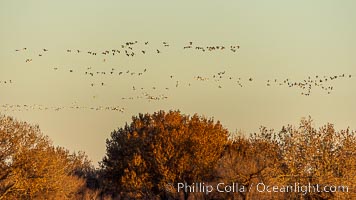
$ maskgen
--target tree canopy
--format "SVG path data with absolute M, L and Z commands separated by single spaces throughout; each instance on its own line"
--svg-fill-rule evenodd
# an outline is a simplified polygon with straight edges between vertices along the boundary
M 89 161 L 86 158 L 85 154 L 81 153 L 77 154 L 70 154 L 66 149 L 58 147 L 54 147 L 48 137 L 42 135 L 38 126 L 33 126 L 23 122 L 19 122 L 10 117 L 0 116 L 0 199 L 73 199 L 76 195 L 79 189 L 85 185 L 85 180 L 75 174 L 81 170 L 83 166 L 88 165 Z
M 100 164 L 100 168 L 94 169 L 84 152 L 71 153 L 64 148 L 54 146 L 49 138 L 43 135 L 38 126 L 18 121 L 10 117 L 0 116 L 0 199 L 122 199 L 280 199 L 355 199 L 356 167 L 356 133 L 347 129 L 337 131 L 331 123 L 315 128 L 312 118 L 303 118 L 297 126 L 288 125 L 277 131 L 262 126 L 258 133 L 247 135 L 242 134 L 234 137 L 217 121 L 195 114 L 191 116 L 182 114 L 178 111 L 160 111 L 152 114 L 141 114 L 132 117 L 132 122 L 112 132 L 110 137 L 106 142 L 106 154 Z M 255 185 L 262 184 L 284 188 L 293 184 L 326 187 L 334 192 L 258 192 Z M 184 183 L 188 186 L 192 186 L 196 183 L 206 183 L 214 187 L 221 183 L 228 185 L 237 184 L 237 191 L 222 193 L 216 190 L 210 193 L 185 191 L 178 192 L 178 183 Z M 242 187 L 251 189 L 238 190 Z
M 218 122 L 196 115 L 191 116 L 183 115 L 178 111 L 173 111 L 167 112 L 162 111 L 152 114 L 139 114 L 139 116 L 133 117 L 131 124 L 119 129 L 111 134 L 111 139 L 107 139 L 107 152 L 102 162 L 102 166 L 114 191 L 124 192 L 135 198 L 146 196 L 151 192 L 155 195 L 165 195 L 167 184 L 175 185 L 179 182 L 185 182 L 188 184 L 198 181 L 205 181 L 213 178 L 216 163 L 221 157 L 228 140 L 228 131 Z

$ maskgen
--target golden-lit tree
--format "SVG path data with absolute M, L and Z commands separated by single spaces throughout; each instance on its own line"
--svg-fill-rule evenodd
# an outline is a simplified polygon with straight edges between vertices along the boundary
M 191 116 L 183 115 L 178 111 L 171 111 L 167 113 L 161 111 L 153 114 L 140 114 L 136 117 L 133 117 L 131 124 L 119 129 L 111 134 L 111 139 L 107 140 L 107 152 L 101 164 L 108 180 L 108 185 L 112 186 L 113 191 L 119 191 L 131 198 L 141 198 L 148 197 L 153 198 L 153 194 L 164 198 L 167 194 L 167 184 L 171 184 L 175 186 L 180 182 L 190 184 L 201 181 L 202 182 L 211 180 L 214 175 L 214 169 L 217 162 L 221 157 L 223 151 L 228 140 L 228 131 L 222 127 L 220 123 L 197 115 Z M 178 195 L 171 191 L 170 195 Z M 183 197 L 188 198 L 187 193 Z
M 218 122 L 195 115 L 183 115 L 178 111 L 160 111 L 152 114 L 140 114 L 132 118 L 132 122 L 113 132 L 107 142 L 107 152 L 101 163 L 101 170 L 95 170 L 85 154 L 81 152 L 72 154 L 64 148 L 54 147 L 49 139 L 41 134 L 39 127 L 20 122 L 8 117 L 0 116 L 0 199 L 111 199 L 111 197 L 122 199 L 198 199 L 342 199 L 356 199 L 356 134 L 348 129 L 336 131 L 331 123 L 315 129 L 311 119 L 302 119 L 298 127 L 288 125 L 278 132 L 262 127 L 259 134 L 251 134 L 249 138 L 241 136 L 229 139 L 228 131 Z M 185 183 L 191 186 L 197 182 L 207 183 L 215 188 L 219 182 L 227 185 L 238 184 L 237 189 L 242 189 L 231 193 L 220 193 L 215 190 L 210 194 L 185 191 L 177 192 L 177 183 Z M 300 186 L 319 185 L 319 189 L 342 190 L 348 191 L 322 192 L 263 192 L 255 191 L 258 183 L 282 188 L 296 184 Z M 324 188 L 324 186 L 345 186 L 348 188 Z
M 23 122 L 19 122 L 9 117 L 0 116 L 0 199 L 73 199 L 80 188 L 84 185 L 85 181 L 74 173 L 78 172 L 88 162 L 83 154 L 71 154 L 65 149 L 53 146 L 48 138 L 42 135 L 38 126 L 33 126 Z
M 356 183 L 356 135 L 348 129 L 339 131 L 335 130 L 332 124 L 328 124 L 323 126 L 318 129 L 314 128 L 310 117 L 307 119 L 302 119 L 300 124 L 297 128 L 290 125 L 283 127 L 279 133 L 271 134 L 263 131 L 259 136 L 270 141 L 277 143 L 282 153 L 282 160 L 284 167 L 284 174 L 278 177 L 279 181 L 287 185 L 292 185 L 296 183 L 306 186 L 311 185 L 311 191 L 304 194 L 300 192 L 290 192 L 286 193 L 286 198 L 291 199 L 356 199 L 355 189 Z M 347 186 L 348 193 L 345 188 L 337 188 L 342 191 L 334 192 L 319 192 L 315 190 L 319 184 L 319 191 L 323 190 L 326 185 L 328 190 L 335 190 L 328 186 Z
M 266 184 L 280 184 L 275 178 L 282 173 L 280 165 L 280 153 L 277 144 L 264 139 L 259 139 L 254 137 L 248 138 L 241 136 L 240 137 L 234 138 L 232 142 L 228 147 L 224 153 L 224 156 L 221 158 L 217 167 L 217 182 L 224 183 L 224 185 L 235 185 L 237 189 L 233 192 L 227 193 L 221 193 L 217 195 L 221 198 L 228 199 L 276 199 L 278 194 L 273 194 L 274 198 L 272 198 L 272 195 L 267 193 L 262 194 L 255 189 L 257 184 L 262 182 Z
M 356 185 L 356 134 L 348 129 L 339 131 L 335 130 L 332 124 L 328 124 L 323 126 L 318 129 L 313 127 L 311 118 L 307 119 L 302 119 L 300 125 L 296 127 L 289 125 L 278 132 L 262 127 L 259 134 L 251 134 L 250 138 L 238 137 L 229 145 L 219 163 L 217 170 L 217 180 L 228 184 L 234 182 L 245 188 L 249 188 L 253 184 L 252 190 L 242 190 L 235 193 L 216 195 L 221 198 L 240 199 L 356 199 L 355 189 Z M 270 186 L 276 186 L 279 188 L 284 188 L 298 185 L 286 192 L 258 192 L 255 185 L 259 183 L 263 183 Z M 331 190 L 341 190 L 335 192 L 317 192 L 317 184 L 320 191 L 324 189 Z M 291 191 L 292 189 L 299 190 L 299 192 Z M 310 192 L 306 187 L 310 185 Z

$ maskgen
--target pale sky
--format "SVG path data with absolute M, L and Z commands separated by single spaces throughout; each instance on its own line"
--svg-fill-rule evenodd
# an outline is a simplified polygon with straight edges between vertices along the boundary
M 286 124 L 297 124 L 301 118 L 311 114 L 317 125 L 333 122 L 337 128 L 356 128 L 356 108 L 353 104 L 356 100 L 356 11 L 356 2 L 352 0 L 337 1 L 327 0 L 305 0 L 295 1 L 273 0 L 267 1 L 245 0 L 220 0 L 173 1 L 155 0 L 146 1 L 98 0 L 26 0 L 0 0 L 0 112 L 31 123 L 40 125 L 42 131 L 52 139 L 55 145 L 63 146 L 73 151 L 84 150 L 95 164 L 105 155 L 105 140 L 110 137 L 110 132 L 130 121 L 132 115 L 160 110 L 179 109 L 185 114 L 199 114 L 219 120 L 231 131 L 240 130 L 246 133 L 255 132 L 261 125 L 277 129 Z M 339 78 L 324 85 L 334 87 L 330 95 L 319 87 L 313 87 L 310 96 L 301 96 L 302 89 L 275 84 L 267 88 L 267 80 L 282 82 L 285 78 L 300 83 L 308 77 L 338 76 L 344 74 L 345 78 Z M 106 50 L 122 49 L 121 45 L 129 41 L 139 41 L 135 46 L 136 55 L 130 58 L 124 55 L 106 56 L 100 53 Z M 182 50 L 192 41 L 194 46 L 240 45 L 240 49 L 236 53 L 227 49 L 223 51 L 202 52 L 194 49 Z M 67 108 L 56 111 L 52 109 L 44 110 L 34 109 L 17 111 L 5 110 L 6 105 L 41 105 L 53 108 L 63 106 Z M 126 109 L 122 112 L 108 110 L 68 109 L 73 104 L 87 107 L 115 106 Z M 131 100 L 122 98 L 142 96 L 141 87 L 152 96 L 164 95 L 168 98 L 160 100 L 136 99 Z M 85 76 L 88 66 L 92 72 L 105 71 L 106 75 Z M 225 71 L 221 82 L 213 81 L 213 75 Z M 208 77 L 208 81 L 194 80 L 195 76 Z M 243 88 L 236 84 L 237 77 L 241 78 Z M 97 56 L 88 55 L 87 51 L 98 52 Z M 167 42 L 170 46 L 165 48 L 162 42 Z M 112 68 L 116 69 L 112 75 L 108 75 Z M 160 49 L 162 53 L 157 54 L 155 49 Z M 144 69 L 148 71 L 138 76 Z M 118 76 L 119 70 L 125 73 Z M 75 53 L 78 48 L 82 53 Z M 145 48 L 146 54 L 140 53 Z M 68 54 L 67 49 L 73 50 Z M 31 62 L 24 61 L 32 58 Z

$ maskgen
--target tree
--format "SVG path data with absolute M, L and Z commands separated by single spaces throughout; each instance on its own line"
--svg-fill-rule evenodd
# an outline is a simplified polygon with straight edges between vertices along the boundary
M 245 188 L 254 185 L 253 190 L 241 190 L 234 194 L 218 194 L 219 198 L 242 199 L 356 199 L 354 191 L 356 180 L 356 134 L 348 129 L 336 131 L 333 125 L 329 123 L 319 128 L 314 128 L 311 117 L 307 119 L 303 118 L 298 126 L 289 125 L 276 132 L 273 129 L 269 130 L 265 127 L 261 127 L 259 134 L 251 134 L 250 138 L 240 137 L 234 138 L 232 142 L 226 150 L 217 167 L 217 181 L 227 183 L 237 183 Z M 283 192 L 258 192 L 256 186 L 259 182 L 271 186 L 278 186 Z M 335 191 L 336 192 L 322 192 L 323 189 Z M 310 191 L 306 191 L 306 187 L 310 185 Z M 299 187 L 292 188 L 296 183 Z M 318 186 L 320 192 L 317 191 Z
M 70 154 L 66 149 L 58 147 L 54 147 L 49 139 L 41 134 L 39 127 L 30 125 L 24 122 L 19 122 L 10 117 L 0 116 L 0 199 L 73 199 L 80 188 L 84 186 L 85 180 L 74 174 L 88 161 L 83 154 Z
M 230 145 L 227 147 L 223 157 L 219 161 L 217 168 L 217 182 L 224 183 L 224 185 L 231 185 L 235 184 L 237 189 L 235 192 L 219 194 L 214 194 L 226 199 L 272 199 L 272 194 L 275 200 L 280 194 L 259 193 L 255 188 L 258 183 L 263 183 L 271 185 L 277 185 L 282 184 L 276 180 L 276 177 L 282 173 L 280 158 L 280 152 L 276 143 L 267 140 L 254 137 L 246 138 L 244 136 L 240 136 L 233 139 Z M 260 130 L 264 132 L 266 130 Z
M 113 191 L 120 192 L 131 198 L 139 198 L 159 196 L 164 199 L 167 195 L 167 184 L 177 186 L 178 183 L 186 183 L 189 185 L 195 182 L 209 181 L 213 178 L 215 165 L 220 158 L 228 141 L 228 132 L 219 122 L 215 123 L 212 119 L 206 119 L 195 114 L 191 117 L 187 115 L 183 115 L 178 111 L 170 111 L 167 113 L 160 111 L 153 114 L 140 114 L 136 117 L 133 117 L 130 125 L 126 124 L 125 127 L 111 133 L 111 139 L 107 139 L 107 148 L 106 155 L 101 164 L 109 185 Z M 171 195 L 178 195 L 171 191 Z M 185 199 L 189 195 L 185 193 Z
M 356 198 L 354 191 L 356 180 L 356 138 L 355 133 L 350 131 L 349 129 L 336 131 L 333 125 L 329 123 L 319 128 L 314 128 L 311 117 L 307 119 L 302 119 L 298 127 L 294 127 L 290 125 L 283 127 L 280 132 L 271 134 L 271 133 L 262 132 L 258 137 L 277 143 L 282 154 L 282 161 L 285 168 L 284 173 L 277 178 L 281 182 L 290 185 L 297 183 L 304 186 L 311 184 L 312 188 L 311 191 L 304 194 L 300 193 L 292 192 L 285 193 L 287 199 L 352 199 Z M 348 188 L 335 188 L 341 190 L 334 192 L 320 192 L 313 190 L 319 186 L 320 191 L 324 189 L 330 190 L 336 189 L 329 186 L 345 186 Z

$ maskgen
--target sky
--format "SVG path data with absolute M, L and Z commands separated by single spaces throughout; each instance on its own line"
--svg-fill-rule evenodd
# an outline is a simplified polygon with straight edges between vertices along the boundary
M 98 0 L 56 0 L 0 1 L 0 113 L 39 125 L 44 134 L 49 136 L 55 145 L 63 146 L 72 151 L 85 151 L 95 164 L 105 156 L 105 142 L 111 132 L 122 126 L 138 113 L 152 113 L 159 110 L 179 110 L 184 114 L 197 114 L 220 121 L 231 132 L 240 131 L 247 134 L 258 131 L 260 125 L 279 130 L 283 125 L 292 124 L 297 125 L 302 117 L 312 116 L 317 126 L 331 121 L 338 129 L 349 127 L 356 130 L 356 106 L 356 58 L 353 54 L 356 50 L 356 22 L 356 1 L 308 0 L 293 1 L 275 0 L 266 1 L 248 0 L 214 0 L 177 1 L 152 0 L 148 1 Z M 309 79 L 319 81 L 325 76 L 329 82 L 323 82 L 325 87 L 333 87 L 332 91 L 313 85 L 309 96 L 301 95 L 306 90 L 296 87 L 289 87 L 283 82 L 302 82 Z M 224 46 L 227 49 L 202 52 L 193 47 Z M 122 52 L 132 46 L 135 56 L 125 56 Z M 114 49 L 122 51 L 114 56 L 101 54 Z M 230 51 L 230 46 L 239 46 L 236 52 Z M 22 105 L 16 109 L 9 109 L 10 105 Z M 193 49 L 183 49 L 192 42 Z M 89 55 L 87 51 L 97 52 L 97 56 Z M 338 76 L 337 80 L 329 80 L 333 76 Z M 34 108 L 26 110 L 24 105 Z M 134 45 L 124 45 L 133 41 Z M 96 74 L 91 76 L 84 72 Z M 165 47 L 163 41 L 170 46 Z M 70 108 L 74 105 L 80 108 Z

